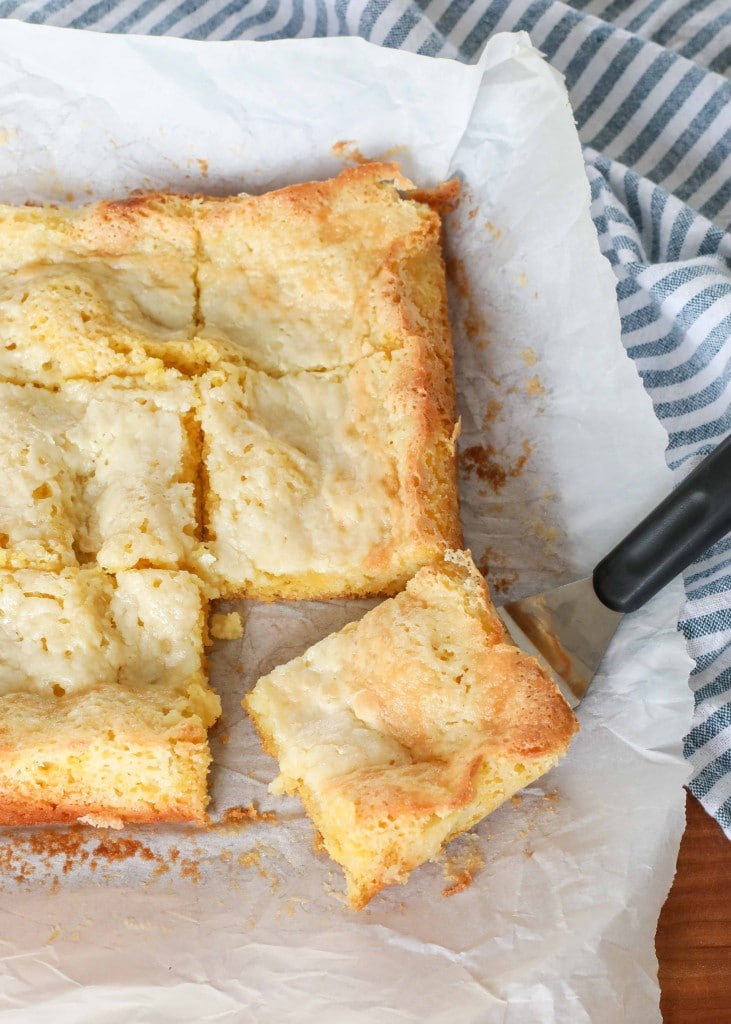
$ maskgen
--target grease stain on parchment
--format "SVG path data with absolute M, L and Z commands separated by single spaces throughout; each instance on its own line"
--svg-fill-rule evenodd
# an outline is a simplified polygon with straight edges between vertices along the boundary
M 507 560 L 501 552 L 491 546 L 487 546 L 476 560 L 477 567 L 484 577 L 488 580 L 491 591 L 503 595 L 508 594 L 519 578 L 519 573 L 515 570 L 508 567 Z
M 521 838 L 525 839 L 534 834 L 544 821 L 547 815 L 555 815 L 557 806 L 561 799 L 559 791 L 555 788 L 545 792 L 534 792 L 528 789 L 525 794 L 526 798 L 530 797 L 526 818 L 526 823 L 519 833 Z
M 539 362 L 539 356 L 532 348 L 528 347 L 521 350 L 520 355 L 527 367 L 533 367 Z
M 521 445 L 522 454 L 513 458 L 503 451 L 497 451 L 492 444 L 474 445 L 466 448 L 460 452 L 459 458 L 461 468 L 489 486 L 495 494 L 500 492 L 509 479 L 516 478 L 522 475 L 533 450 L 533 445 L 525 438 Z
M 546 391 L 539 378 L 538 375 L 533 375 L 524 382 L 524 390 L 530 395 L 537 397 L 545 397 Z
M 489 331 L 487 322 L 474 297 L 469 275 L 464 261 L 452 253 L 446 253 L 446 265 L 447 277 L 460 303 L 461 311 L 455 311 L 459 317 L 461 328 L 466 338 L 480 349 L 486 348 L 489 343 Z

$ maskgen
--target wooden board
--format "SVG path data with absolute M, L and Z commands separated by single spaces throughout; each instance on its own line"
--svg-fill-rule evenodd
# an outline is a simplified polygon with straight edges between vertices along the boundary
M 664 1024 L 731 1024 L 731 842 L 695 799 L 687 796 L 687 824 L 680 848 L 676 878 L 660 918 L 656 938 L 661 994 L 661 1008 Z

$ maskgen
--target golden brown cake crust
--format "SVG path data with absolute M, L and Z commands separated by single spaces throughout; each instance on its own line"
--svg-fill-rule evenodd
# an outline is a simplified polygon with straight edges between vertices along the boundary
M 174 251 L 187 254 L 195 251 L 195 233 L 187 217 L 185 197 L 162 193 L 149 193 L 142 196 L 87 204 L 73 209 L 53 204 L 17 207 L 0 205 L 0 229 L 4 242 L 0 258 L 0 269 L 5 271 L 36 262 L 55 261 L 61 256 L 71 255 L 76 258 L 111 258 L 157 254 Z
M 3 794 L 0 800 L 0 827 L 86 823 L 99 827 L 117 828 L 127 824 L 186 823 L 204 826 L 208 820 L 204 810 L 205 805 L 193 800 L 180 802 L 163 810 L 152 808 L 145 811 L 124 808 L 120 817 L 120 808 L 109 804 L 92 804 L 87 802 L 58 804 L 48 800 L 28 798 L 23 794 L 15 801 L 11 794 Z
M 384 886 L 405 880 L 412 868 L 436 855 L 444 844 L 559 762 L 578 726 L 570 708 L 537 663 L 513 646 L 490 600 L 486 585 L 466 552 L 449 552 L 442 563 L 420 569 L 402 593 L 261 679 L 244 703 L 260 734 L 265 750 L 279 760 L 280 773 L 275 788 L 300 796 L 332 857 L 344 866 L 351 905 L 358 908 Z
M 371 164 L 347 170 L 334 179 L 292 186 L 260 196 L 200 200 L 192 206 L 200 238 L 199 311 L 202 334 L 223 339 L 227 356 L 251 367 L 278 374 L 301 370 L 326 370 L 349 365 L 373 351 L 397 349 L 412 328 L 451 359 L 451 346 L 446 309 L 439 217 L 427 204 L 412 201 L 407 194 L 412 185 L 393 164 Z
M 59 573 L 32 570 L 0 571 L 0 642 L 5 653 L 0 664 L 0 824 L 40 823 L 78 818 L 118 826 L 127 821 L 205 820 L 206 776 L 210 761 L 206 732 L 220 713 L 220 704 L 204 677 L 203 646 L 206 604 L 197 580 L 187 573 L 158 570 L 131 570 L 111 576 L 89 567 L 66 569 Z
M 74 585 L 100 569 L 96 596 L 119 620 L 87 625 L 97 654 L 108 639 L 118 661 L 98 666 L 94 704 L 85 682 L 65 694 L 66 670 L 77 655 L 64 654 L 62 640 L 52 639 L 53 665 L 41 657 L 26 679 L 20 665 L 0 678 L 0 822 L 203 820 L 208 752 L 205 727 L 216 716 L 199 667 L 191 671 L 188 691 L 174 690 L 173 708 L 188 721 L 170 728 L 170 707 L 157 706 L 146 688 L 161 647 L 136 657 L 140 686 L 132 686 L 116 631 L 127 615 L 124 604 L 134 590 L 124 573 L 190 570 L 205 580 L 207 596 L 246 596 L 268 600 L 354 597 L 393 594 L 421 567 L 461 542 L 456 489 L 454 374 L 437 208 L 454 194 L 455 184 L 420 193 L 393 162 L 356 166 L 327 181 L 299 184 L 262 196 L 223 199 L 151 194 L 78 207 L 0 207 L 0 389 L 8 404 L 13 397 L 18 424 L 0 442 L 21 463 L 18 512 L 0 524 L 0 566 L 6 573 L 45 570 Z M 285 536 L 290 550 L 279 565 L 256 564 L 256 519 L 236 497 L 231 521 L 212 519 L 231 491 L 225 478 L 217 493 L 212 437 L 206 435 L 203 381 L 216 375 L 231 384 L 258 445 L 269 426 L 274 453 L 262 469 L 273 480 L 280 475 L 277 452 L 311 500 L 297 507 L 303 539 L 295 545 L 296 525 L 282 512 L 279 537 L 259 539 L 260 549 L 271 552 Z M 293 402 L 311 434 L 285 437 L 251 412 L 257 392 Z M 276 501 L 266 487 L 254 496 L 277 526 Z M 149 770 L 168 780 L 167 793 L 146 792 Z M 243 453 L 236 432 L 224 460 L 238 468 Z M 109 687 L 116 670 L 129 689 L 119 705 Z M 327 427 L 330 397 L 344 404 L 343 413 Z M 24 398 L 43 394 L 41 424 Z M 23 461 L 28 433 L 35 437 L 31 473 Z M 342 536 L 331 551 L 322 539 L 331 524 Z M 238 543 L 244 558 L 226 567 L 226 553 Z M 48 600 L 71 601 L 70 591 Z

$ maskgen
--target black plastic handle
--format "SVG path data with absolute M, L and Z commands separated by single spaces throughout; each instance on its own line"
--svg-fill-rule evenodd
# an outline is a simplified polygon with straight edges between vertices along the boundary
M 607 607 L 620 612 L 634 611 L 643 605 L 693 561 L 731 530 L 731 434 L 691 472 L 669 496 L 665 499 L 601 561 L 594 570 L 593 583 L 597 596 Z

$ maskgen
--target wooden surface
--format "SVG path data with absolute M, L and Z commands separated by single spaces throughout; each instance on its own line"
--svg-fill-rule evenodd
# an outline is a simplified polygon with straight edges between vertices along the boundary
M 677 875 L 659 921 L 656 940 L 661 994 L 661 1008 L 664 1024 L 731 1024 L 731 843 L 714 820 L 703 810 L 696 800 L 687 795 L 687 827 L 680 847 Z

